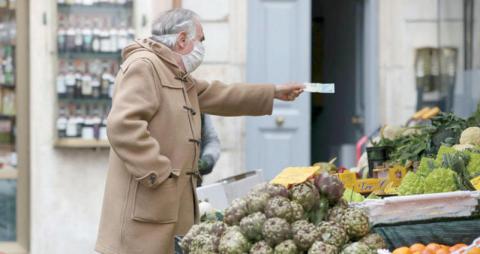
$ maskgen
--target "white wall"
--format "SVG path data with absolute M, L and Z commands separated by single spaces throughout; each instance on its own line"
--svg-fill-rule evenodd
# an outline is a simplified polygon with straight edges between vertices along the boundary
M 56 46 L 53 36 L 55 32 L 54 13 L 55 1 L 46 0 L 30 1 L 30 26 L 31 36 L 30 40 L 31 70 L 30 84 L 31 138 L 31 254 L 82 254 L 93 253 L 100 214 L 108 161 L 108 151 L 54 149 L 53 144 L 55 136 L 54 125 L 55 114 L 54 65 L 51 61 Z M 246 0 L 218 0 L 214 1 L 184 0 L 184 7 L 194 9 L 202 16 L 205 30 L 207 55 L 205 64 L 194 74 L 198 77 L 210 80 L 217 79 L 229 82 L 240 82 L 245 80 L 245 46 Z M 244 118 L 215 118 L 215 122 L 222 144 L 222 156 L 213 174 L 207 178 L 206 182 L 229 176 L 244 169 Z M 171 0 L 153 0 L 152 14 L 171 7 Z M 47 16 L 47 25 L 42 24 L 44 12 Z
M 453 46 L 459 49 L 458 70 L 463 70 L 463 20 L 462 1 L 440 0 L 440 8 L 437 0 L 381 0 L 379 9 L 380 15 L 379 21 L 380 87 L 381 104 L 380 111 L 382 123 L 397 124 L 404 124 L 416 109 L 416 93 L 414 73 L 414 63 L 415 49 L 421 47 Z M 462 76 L 458 74 L 456 94 L 461 92 L 463 83 Z M 437 22 L 441 16 L 441 25 Z

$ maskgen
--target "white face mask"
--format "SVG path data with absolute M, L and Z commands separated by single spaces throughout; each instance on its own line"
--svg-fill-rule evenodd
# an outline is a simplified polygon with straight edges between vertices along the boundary
M 193 50 L 189 53 L 185 55 L 181 55 L 182 60 L 185 67 L 186 72 L 189 73 L 193 72 L 203 61 L 205 53 L 205 49 L 202 43 L 198 41 L 196 41 Z

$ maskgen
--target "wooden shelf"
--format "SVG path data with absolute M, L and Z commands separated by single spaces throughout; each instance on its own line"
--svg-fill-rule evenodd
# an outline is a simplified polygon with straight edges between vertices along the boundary
M 78 138 L 63 138 L 61 139 L 56 140 L 54 145 L 58 148 L 75 148 L 94 149 L 106 149 L 110 148 L 110 143 L 106 140 L 86 140 Z
M 74 59 L 93 60 L 97 59 L 108 60 L 114 60 L 118 61 L 121 60 L 121 51 L 117 51 L 119 52 L 60 52 L 58 53 L 58 57 L 62 59 Z
M 18 175 L 18 170 L 13 167 L 9 165 L 4 164 L 3 167 L 0 168 L 0 178 L 1 180 L 8 179 L 17 179 Z

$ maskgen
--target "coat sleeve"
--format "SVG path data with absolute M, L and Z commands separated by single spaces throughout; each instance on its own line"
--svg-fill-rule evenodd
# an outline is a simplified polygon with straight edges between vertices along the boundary
M 127 169 L 135 178 L 147 187 L 156 187 L 169 177 L 172 171 L 170 159 L 165 156 L 161 155 L 161 149 L 158 141 L 151 136 L 148 127 L 148 123 L 158 109 L 160 104 L 157 90 L 153 74 L 153 66 L 147 59 L 136 59 L 125 67 L 122 67 L 116 81 L 116 85 L 113 100 L 112 107 L 107 120 L 107 133 L 109 141 L 113 150 L 116 154 L 124 163 Z
M 197 80 L 195 82 L 199 100 L 200 110 L 205 113 L 224 116 L 234 116 L 249 115 L 253 116 L 266 115 L 271 115 L 273 108 L 273 104 L 275 89 L 274 85 L 270 84 L 237 84 L 227 85 L 219 81 L 213 81 L 211 84 L 205 81 Z

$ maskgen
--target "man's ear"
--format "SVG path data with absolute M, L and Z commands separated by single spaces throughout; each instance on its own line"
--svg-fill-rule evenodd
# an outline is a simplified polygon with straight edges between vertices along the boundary
M 183 31 L 179 33 L 177 37 L 177 46 L 178 50 L 183 50 L 187 45 L 187 33 L 184 31 Z

